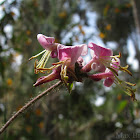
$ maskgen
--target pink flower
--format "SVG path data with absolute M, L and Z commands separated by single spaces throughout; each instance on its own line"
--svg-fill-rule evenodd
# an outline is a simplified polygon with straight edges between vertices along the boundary
M 119 59 L 115 59 L 118 61 L 114 61 L 116 60 L 112 61 L 113 64 L 111 64 L 111 68 L 115 71 L 110 71 L 112 70 L 107 68 L 105 72 L 108 73 L 112 74 L 112 76 L 106 77 L 104 81 L 104 85 L 108 87 L 109 87 L 114 83 L 115 77 L 114 75 L 116 75 L 119 69 L 120 61 Z M 116 73 L 113 73 L 114 72 Z
M 38 34 L 37 37 L 38 41 L 43 48 L 47 50 L 51 50 L 51 51 L 55 49 L 56 49 L 57 45 L 56 47 L 54 41 L 55 43 L 55 38 L 53 37 L 48 37 L 42 34 Z
M 84 67 L 83 65 L 84 59 L 80 56 L 88 54 L 87 53 L 87 45 L 84 44 L 80 45 L 70 46 L 66 46 L 61 44 L 55 43 L 55 38 L 53 37 L 48 37 L 44 35 L 38 33 L 37 38 L 40 44 L 45 50 L 34 56 L 29 59 L 30 60 L 39 56 L 42 55 L 42 57 L 39 61 L 37 60 L 35 61 L 34 68 L 36 74 L 40 73 L 39 72 L 43 73 L 46 71 L 52 71 L 49 75 L 45 76 L 39 78 L 34 85 L 35 87 L 53 80 L 57 79 L 61 80 L 68 89 L 69 93 L 71 91 L 72 87 L 72 82 L 75 81 L 82 82 L 84 77 L 85 78 L 90 78 L 94 80 L 94 81 L 98 81 L 104 79 L 104 85 L 108 87 L 109 87 L 114 83 L 118 85 L 123 88 L 126 93 L 131 96 L 134 101 L 135 99 L 135 93 L 136 89 L 132 89 L 131 85 L 132 86 L 133 86 L 137 85 L 135 84 L 121 80 L 118 76 L 118 71 L 128 72 L 127 73 L 132 76 L 132 74 L 128 69 L 128 65 L 124 67 L 120 66 L 120 62 L 119 58 L 121 57 L 121 53 L 118 54 L 120 55 L 113 56 L 113 53 L 111 49 L 104 48 L 93 43 L 92 42 L 88 44 L 89 49 L 90 48 L 92 58 Z M 54 62 L 50 68 L 45 68 L 46 64 L 50 57 L 54 58 L 58 56 L 59 62 L 55 63 Z M 90 71 L 93 70 L 101 73 L 98 73 L 90 75 L 88 72 Z
M 61 61 L 67 61 L 64 63 L 68 63 L 65 65 L 69 66 L 70 65 L 74 65 L 78 59 L 81 55 L 86 55 L 87 53 L 87 45 L 83 44 L 82 45 L 70 46 L 65 46 L 61 44 L 59 44 L 57 48 L 58 54 L 58 59 Z
M 113 56 L 112 57 L 113 53 L 111 49 L 104 48 L 93 43 L 89 43 L 88 46 L 91 50 L 91 54 L 92 58 L 84 67 L 83 64 L 83 58 L 80 56 L 88 54 L 87 53 L 87 45 L 83 44 L 82 45 L 68 46 L 56 43 L 54 37 L 48 37 L 38 33 L 37 38 L 40 44 L 45 50 L 34 56 L 29 59 L 30 60 L 39 56 L 43 54 L 42 59 L 41 57 L 40 61 L 36 60 L 34 66 L 36 75 L 38 72 L 44 73 L 44 71 L 52 71 L 49 75 L 45 76 L 39 78 L 34 85 L 34 86 L 38 86 L 40 85 L 56 79 L 60 79 L 65 85 L 68 89 L 70 93 L 71 89 L 71 83 L 74 81 L 82 82 L 84 77 L 89 78 L 90 78 L 96 81 L 98 81 L 102 79 L 104 79 L 104 85 L 108 87 L 109 87 L 114 83 L 115 83 L 124 89 L 125 92 L 132 97 L 133 100 L 135 100 L 135 93 L 136 89 L 132 89 L 131 85 L 132 86 L 134 86 L 137 84 L 133 84 L 129 82 L 123 81 L 122 80 L 118 78 L 118 70 L 125 72 L 126 72 L 131 75 L 132 75 L 130 71 L 128 69 L 128 65 L 124 67 L 120 66 L 120 62 L 119 58 L 121 57 L 121 53 L 118 54 L 120 55 Z M 55 63 L 54 62 L 50 68 L 45 68 L 45 66 L 50 56 L 53 58 L 58 57 L 59 61 L 59 62 Z M 97 72 L 102 72 L 90 75 L 87 73 L 92 70 L 93 70 Z
M 66 85 L 68 83 L 66 82 L 71 82 L 77 78 L 75 75 L 75 63 L 78 61 L 82 62 L 82 57 L 81 59 L 80 55 L 85 55 L 87 50 L 87 46 L 85 44 L 81 45 L 73 46 L 65 46 L 61 44 L 59 44 L 57 48 L 58 54 L 58 58 L 60 61 L 56 63 L 53 63 L 53 66 L 49 68 L 39 68 L 37 69 L 41 71 L 50 70 L 48 71 L 53 70 L 53 72 L 47 76 L 44 76 L 38 79 L 34 85 L 34 86 L 38 86 L 44 83 L 46 83 L 53 80 L 58 79 L 62 80 Z
M 70 46 L 66 46 L 59 44 L 57 48 L 58 54 L 58 59 L 61 61 L 58 63 L 61 63 L 61 69 L 60 76 L 61 74 L 61 79 L 65 84 L 65 86 L 68 81 L 69 81 L 73 82 L 71 81 L 79 81 L 75 72 L 75 63 L 77 62 L 79 65 L 79 60 L 82 61 L 81 57 L 79 56 L 83 55 L 86 55 L 87 53 L 87 45 L 84 44 L 80 45 Z M 81 79 L 80 80 L 81 82 Z
M 51 55 L 49 55 L 53 58 L 57 57 L 57 47 L 58 43 L 55 43 L 55 38 L 53 37 L 48 37 L 42 34 L 38 34 L 37 37 L 38 41 L 43 48 L 49 51 L 51 51 Z
M 116 58 L 116 60 L 114 60 L 113 58 L 112 63 L 109 69 L 108 67 L 105 71 L 106 72 L 91 75 L 89 77 L 94 80 L 97 81 L 101 80 L 102 79 L 106 79 L 104 81 L 104 85 L 108 87 L 109 87 L 114 83 L 115 79 L 115 74 L 117 76 L 118 75 L 117 71 L 118 73 L 120 62 L 120 60 Z
M 35 72 L 36 74 L 40 72 L 42 72 L 44 71 L 40 69 L 44 69 L 46 65 L 46 64 L 50 57 L 55 58 L 57 57 L 57 47 L 58 43 L 54 43 L 55 39 L 54 37 L 48 37 L 44 35 L 40 34 L 39 35 L 38 33 L 37 38 L 40 44 L 45 50 L 44 50 L 38 54 L 34 56 L 32 56 L 29 60 L 33 59 L 41 55 L 42 55 L 42 57 L 39 62 L 37 59 L 35 62 Z
M 109 57 L 113 55 L 113 54 L 112 50 L 107 48 L 104 48 L 93 43 L 89 43 L 88 46 L 91 50 L 92 59 L 90 60 L 88 64 L 87 64 L 81 69 L 85 72 L 89 72 L 92 68 L 94 71 L 104 72 L 107 66 L 110 65 L 110 61 L 111 57 Z

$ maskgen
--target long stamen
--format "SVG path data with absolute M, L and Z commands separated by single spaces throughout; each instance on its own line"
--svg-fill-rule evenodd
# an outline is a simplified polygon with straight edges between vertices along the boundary
M 114 74 L 118 76 L 118 75 L 117 71 L 113 68 L 115 67 L 108 67 Z
M 128 69 L 128 65 L 124 67 L 123 67 L 114 63 L 116 62 L 117 64 L 118 60 L 116 59 L 121 57 L 121 53 L 119 53 L 119 55 L 114 56 L 110 56 L 111 59 L 112 57 L 115 61 L 103 59 L 103 58 L 104 57 L 100 58 L 100 62 L 105 66 L 111 70 L 115 78 L 114 79 L 114 83 L 123 89 L 125 93 L 126 93 L 130 96 L 131 96 L 133 100 L 137 100 L 135 98 L 135 89 L 131 89 L 133 88 L 130 86 L 134 86 L 137 85 L 129 82 L 128 82 L 120 80 L 117 76 L 118 76 L 118 72 L 116 71 L 120 71 L 118 70 L 125 72 L 126 72 L 130 75 L 132 76 L 132 74 Z M 106 55 L 105 57 L 107 57 Z
M 109 67 L 112 62 L 111 60 L 101 59 L 102 58 L 99 59 L 102 64 L 106 67 Z
M 119 66 L 119 70 L 121 70 L 128 73 L 128 74 L 132 76 L 132 73 L 126 68 L 128 68 L 128 64 L 126 67 L 123 67 Z
M 53 65 L 63 64 L 65 62 L 63 61 L 59 61 L 61 62 L 53 63 L 51 64 Z
M 36 66 L 38 62 L 38 60 L 35 60 L 34 67 L 34 73 L 37 74 L 38 73 L 36 69 Z
M 39 62 L 36 60 L 34 65 L 35 73 L 38 74 L 39 72 L 44 73 L 43 70 L 39 69 L 40 68 L 44 68 L 50 56 L 51 52 L 52 51 L 45 50 L 43 51 L 37 55 L 32 57 L 32 58 L 35 57 L 36 57 L 42 54 L 43 52 L 44 54 L 43 55 Z M 44 53 L 44 52 L 45 52 L 46 53 Z
M 130 97 L 134 100 L 132 101 L 136 101 L 135 96 L 136 89 L 132 89 L 131 85 L 132 86 L 136 86 L 136 84 L 132 84 L 132 83 L 120 80 L 115 74 L 114 77 L 115 75 L 114 83 L 120 87 L 121 87 L 121 88 L 124 92 L 130 96 L 132 96 Z M 129 85 L 129 86 L 128 87 L 128 85 Z
M 48 71 L 55 69 L 53 68 L 57 68 L 66 62 L 64 61 L 60 61 L 62 62 L 55 63 L 55 65 L 48 68 L 41 67 L 37 68 L 36 66 L 36 70 L 41 71 L 39 72 L 43 71 L 47 71 L 50 72 Z
M 100 56 L 101 59 L 108 58 L 115 58 L 113 59 L 117 58 L 121 58 L 121 53 L 119 51 L 119 55 L 109 56 Z
M 63 73 L 64 65 L 62 65 L 61 68 L 61 73 L 60 73 L 62 80 L 63 78 Z
M 69 87 L 67 83 L 68 79 L 68 76 L 66 76 L 67 72 L 67 66 L 66 65 L 62 65 L 61 70 L 61 74 L 60 72 L 61 78 L 63 82 L 67 88 L 70 94 L 70 90 Z
M 110 60 L 100 59 L 100 60 L 104 66 L 108 68 L 114 73 L 117 75 L 119 74 L 116 72 L 120 70 L 120 66 L 114 63 L 116 62 L 117 64 L 118 60 L 114 58 L 116 60 L 114 61 Z M 112 65 L 111 66 L 111 64 L 112 64 Z M 114 66 L 113 67 L 113 65 L 114 65 Z M 114 67 L 115 66 L 117 67 Z
M 116 58 L 121 58 L 121 56 L 122 56 L 120 52 L 119 51 L 119 55 L 111 56 L 110 57 L 115 59 Z
M 43 50 L 43 51 L 36 55 L 31 57 L 30 59 L 29 57 L 29 61 L 37 57 L 42 54 L 46 51 L 48 50 Z
M 47 58 L 46 59 L 43 65 L 44 68 L 50 56 L 51 52 L 52 51 L 48 52 Z
M 49 68 L 37 68 L 37 70 L 49 71 L 62 65 L 55 65 L 57 66 L 53 66 Z
M 43 55 L 38 63 L 38 66 L 42 64 L 43 60 L 45 59 L 46 53 L 45 51 L 44 55 Z
M 43 66 L 45 59 L 49 57 L 50 55 L 50 51 L 47 50 L 42 57 L 37 66 L 37 68 L 42 67 L 43 67 Z
M 124 88 L 120 83 L 119 85 L 118 81 L 115 80 L 114 83 L 121 89 L 128 95 L 131 96 L 131 95 L 128 89 L 127 88 L 125 92 L 124 90 Z
M 135 86 L 137 85 L 129 82 L 127 82 L 125 81 L 126 84 L 131 86 Z
M 109 67 L 111 63 L 112 64 L 115 65 L 114 62 L 118 62 L 117 58 L 120 58 L 121 57 L 121 53 L 118 54 L 120 55 L 110 56 L 100 56 L 100 58 L 99 59 L 102 64 L 104 64 L 104 66 Z M 112 58 L 116 61 L 113 61 L 109 59 L 110 60 L 104 58 L 111 58 L 112 60 Z

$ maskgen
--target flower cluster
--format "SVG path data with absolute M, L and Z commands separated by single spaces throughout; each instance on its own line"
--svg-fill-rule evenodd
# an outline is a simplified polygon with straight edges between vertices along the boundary
M 37 38 L 40 44 L 45 50 L 34 56 L 29 59 L 30 60 L 39 56 L 39 55 L 43 55 L 40 61 L 35 60 L 34 68 L 36 75 L 40 72 L 43 73 L 48 72 L 52 72 L 46 76 L 40 77 L 33 86 L 38 86 L 40 85 L 56 79 L 60 79 L 65 84 L 69 91 L 70 93 L 71 89 L 71 86 L 74 81 L 82 82 L 84 78 L 89 78 L 95 81 L 99 81 L 103 79 L 104 79 L 104 86 L 110 87 L 113 83 L 114 83 L 122 88 L 128 95 L 132 97 L 133 100 L 137 100 L 135 98 L 135 93 L 136 89 L 131 88 L 136 85 L 119 79 L 119 71 L 127 72 L 130 75 L 132 75 L 130 71 L 128 70 L 128 66 L 123 67 L 120 65 L 120 61 L 121 53 L 118 55 L 113 56 L 113 51 L 110 49 L 99 46 L 91 42 L 88 45 L 84 44 L 72 46 L 66 46 L 59 43 L 55 43 L 55 38 L 51 37 L 48 37 L 38 33 Z M 90 49 L 91 53 L 91 59 L 87 64 L 83 65 L 83 59 L 81 56 L 87 55 L 88 48 Z M 54 58 L 58 58 L 59 61 L 57 63 L 53 63 L 51 67 L 47 68 L 45 68 L 45 66 L 49 58 L 49 57 Z

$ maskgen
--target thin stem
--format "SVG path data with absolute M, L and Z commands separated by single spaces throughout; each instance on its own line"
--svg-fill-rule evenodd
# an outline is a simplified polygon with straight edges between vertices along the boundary
M 4 125 L 4 127 L 3 125 L 1 129 L 0 130 L 0 134 L 15 120 L 18 116 L 28 108 L 34 103 L 38 100 L 44 96 L 49 92 L 55 88 L 56 88 L 63 83 L 61 82 L 63 81 L 58 81 L 58 82 L 43 92 L 34 98 L 26 104 L 12 116 Z

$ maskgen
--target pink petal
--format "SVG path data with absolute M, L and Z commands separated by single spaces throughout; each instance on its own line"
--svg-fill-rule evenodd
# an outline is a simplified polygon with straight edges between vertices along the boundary
M 91 42 L 88 44 L 88 47 L 94 51 L 94 55 L 91 57 L 95 57 L 95 56 L 99 58 L 101 56 L 112 56 L 113 55 L 113 51 L 110 49 L 99 46 Z M 105 57 L 104 59 L 111 59 L 109 57 Z
M 109 73 L 104 72 L 102 73 L 94 74 L 89 76 L 89 78 L 91 78 L 93 80 L 98 81 L 102 79 L 106 79 L 105 78 L 114 76 L 112 72 L 107 72 Z
M 53 58 L 56 58 L 58 56 L 57 51 L 58 50 L 53 50 L 55 51 L 52 51 L 50 56 Z
M 38 34 L 37 37 L 38 41 L 43 48 L 48 50 L 52 50 L 56 49 L 56 45 L 54 45 L 55 38 L 53 37 L 48 37 L 41 34 Z
M 91 66 L 94 62 L 94 59 L 91 59 L 86 65 L 82 67 L 81 71 L 85 72 L 89 72 L 91 70 Z
M 90 53 L 91 51 L 91 55 L 93 60 L 93 64 L 90 63 L 86 65 L 91 65 L 91 69 L 101 72 L 104 72 L 105 71 L 105 67 L 102 61 L 102 59 L 106 60 L 110 60 L 111 58 L 109 57 L 113 55 L 113 51 L 110 49 L 99 46 L 91 42 L 88 44 L 88 46 L 91 50 Z
M 57 48 L 58 54 L 58 58 L 60 61 L 64 61 L 65 60 L 70 59 L 70 64 L 73 65 L 75 63 L 82 53 L 85 54 L 85 50 L 83 49 L 85 49 L 85 45 L 81 45 L 71 46 L 65 46 L 61 44 L 59 44 Z
M 81 46 L 83 47 L 82 53 L 81 54 L 82 56 L 87 55 L 88 49 L 86 44 L 82 44 Z
M 104 85 L 107 87 L 109 87 L 114 83 L 114 79 L 109 77 L 107 77 L 104 81 Z
M 35 84 L 34 85 L 35 87 L 48 82 L 56 79 L 59 79 L 59 73 L 58 72 L 54 70 L 53 72 L 46 76 L 43 76 L 38 79 L 37 80 Z
M 92 69 L 95 71 L 102 72 L 104 72 L 106 68 L 105 67 L 105 66 L 97 61 L 96 63 L 96 61 L 92 63 L 91 68 Z

